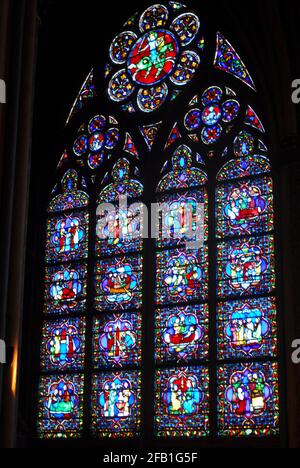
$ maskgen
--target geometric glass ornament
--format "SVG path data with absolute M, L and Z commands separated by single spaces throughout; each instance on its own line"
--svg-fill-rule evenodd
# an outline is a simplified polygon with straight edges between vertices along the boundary
M 250 87 L 255 91 L 256 89 L 253 81 L 245 65 L 233 47 L 230 43 L 221 33 L 217 33 L 217 45 L 214 66 L 219 69 L 234 76 L 243 82 Z

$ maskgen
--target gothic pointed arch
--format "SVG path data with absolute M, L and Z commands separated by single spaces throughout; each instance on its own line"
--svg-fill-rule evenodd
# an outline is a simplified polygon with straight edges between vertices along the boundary
M 268 124 L 260 117 L 259 90 L 254 78 L 232 44 L 237 44 L 216 30 L 214 42 L 207 36 L 202 16 L 182 3 L 162 1 L 131 17 L 110 44 L 103 77 L 95 66 L 89 74 L 68 117 L 67 134 L 58 168 L 58 181 L 50 198 L 47 222 L 46 261 L 42 323 L 41 364 L 39 374 L 37 432 L 40 439 L 142 439 L 149 430 L 154 438 L 218 440 L 225 437 L 255 438 L 276 437 L 279 433 L 278 306 L 276 269 L 272 164 L 268 147 Z M 150 216 L 145 218 L 144 204 L 150 210 L 153 203 L 159 206 L 155 239 L 147 239 Z M 104 99 L 100 83 L 106 89 Z

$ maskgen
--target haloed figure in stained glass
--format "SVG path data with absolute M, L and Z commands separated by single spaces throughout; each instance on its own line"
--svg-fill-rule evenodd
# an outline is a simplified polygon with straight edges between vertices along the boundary
M 105 382 L 103 392 L 100 396 L 99 400 L 100 406 L 102 407 L 104 418 L 129 418 L 131 409 L 135 402 L 135 397 L 132 391 L 130 381 L 119 379 L 118 377 L 113 380 Z
M 99 343 L 101 348 L 104 352 L 108 360 L 116 363 L 122 365 L 122 362 L 126 361 L 130 352 L 136 345 L 137 339 L 136 335 L 133 330 L 133 325 L 128 321 L 122 320 L 121 318 L 111 322 L 110 322 L 105 326 L 104 333 L 100 338 Z
M 169 414 L 174 415 L 191 415 L 197 413 L 199 405 L 204 395 L 200 391 L 198 382 L 195 376 L 185 374 L 184 372 L 178 375 L 175 375 L 169 379 L 168 386 L 164 394 L 164 400 L 168 407 Z
M 233 189 L 228 198 L 228 203 L 225 209 L 225 215 L 230 221 L 231 227 L 235 230 L 249 230 L 252 224 L 257 222 L 257 220 L 265 211 L 267 204 L 262 195 L 260 188 L 254 185 L 245 184 L 240 187 Z
M 264 373 L 253 371 L 247 368 L 242 372 L 238 372 L 232 375 L 230 381 L 231 384 L 226 392 L 226 397 L 230 404 L 234 413 L 239 416 L 243 416 L 248 419 L 250 419 L 254 416 L 262 414 L 266 408 L 266 404 L 271 394 L 271 390 L 269 386 L 265 381 Z
M 74 251 L 78 250 L 80 243 L 84 237 L 85 233 L 84 229 L 81 227 L 79 219 L 70 217 L 68 217 L 59 221 L 56 226 L 55 231 L 51 239 L 51 243 L 55 248 L 57 253 L 62 254 L 67 254 Z
M 81 342 L 78 336 L 78 331 L 74 325 L 69 324 L 66 322 L 60 326 L 56 326 L 52 329 L 51 333 L 51 337 L 46 345 L 47 350 L 50 356 L 50 359 L 53 364 L 58 364 L 62 368 L 67 364 L 73 364 L 79 351 L 81 346 Z
M 75 392 L 74 386 L 69 382 L 67 382 L 62 379 L 58 382 L 52 384 L 49 389 L 49 395 L 47 403 L 47 407 L 49 411 L 51 417 L 58 420 L 62 422 L 71 418 L 74 408 L 79 404 L 79 399 Z
M 179 314 L 171 316 L 168 322 L 168 328 L 166 328 L 163 335 L 163 339 L 172 354 L 174 353 L 181 358 L 185 358 L 187 355 L 191 354 L 197 350 L 198 342 L 202 340 L 204 333 L 203 328 L 199 324 L 197 316 L 193 314 L 188 314 L 184 312 L 179 313 Z
M 108 294 L 107 298 L 108 302 L 115 303 L 130 302 L 132 295 L 132 291 L 136 288 L 137 284 L 137 278 L 134 276 L 131 265 L 121 265 L 111 268 L 108 272 L 108 276 L 104 280 L 102 284 L 102 289 Z

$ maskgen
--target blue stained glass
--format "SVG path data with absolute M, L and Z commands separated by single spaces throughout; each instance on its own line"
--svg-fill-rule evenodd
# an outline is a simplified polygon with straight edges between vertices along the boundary
M 63 194 L 57 195 L 51 202 L 48 211 L 51 212 L 58 212 L 65 211 L 73 209 L 77 209 L 85 207 L 89 204 L 89 197 L 85 192 L 78 190 L 78 173 L 74 170 L 67 171 L 62 180 L 62 188 Z
M 205 188 L 201 187 L 196 191 L 192 191 L 176 194 L 162 196 L 157 200 L 161 209 L 159 216 L 159 234 L 157 244 L 158 248 L 169 247 L 182 247 L 188 243 L 199 241 L 199 243 L 206 241 L 208 233 L 207 218 L 208 220 L 207 192 Z
M 141 197 L 143 193 L 143 185 L 138 181 L 130 178 L 130 163 L 125 159 L 120 159 L 115 165 L 112 171 L 113 182 L 102 190 L 98 200 L 100 204 L 101 203 L 105 203 L 114 202 L 119 200 L 121 196 L 126 196 L 130 199 L 136 199 Z
M 211 105 L 205 108 L 202 113 L 202 120 L 205 125 L 212 126 L 216 125 L 221 119 L 222 117 L 222 111 L 219 105 L 215 104 L 216 105 Z
M 278 365 L 275 363 L 249 363 L 247 364 L 241 364 L 225 365 L 219 368 L 218 375 L 218 432 L 220 436 L 241 437 L 254 437 L 264 437 L 279 434 L 279 406 L 278 383 Z
M 248 238 L 222 243 L 218 247 L 218 292 L 220 297 L 233 296 L 247 296 L 255 294 L 260 294 L 273 292 L 275 287 L 274 244 L 273 236 L 258 238 Z
M 85 264 L 75 264 L 67 265 L 46 268 L 45 281 L 45 301 L 44 312 L 48 314 L 57 314 L 80 313 L 84 311 L 86 298 L 86 284 L 87 269 Z
M 88 221 L 89 217 L 87 213 L 81 212 L 68 215 L 66 214 L 48 219 L 47 248 L 46 261 L 51 262 L 68 261 L 87 257 L 88 233 Z
M 259 299 L 251 299 L 244 301 L 232 301 L 220 303 L 218 307 L 218 355 L 220 359 L 244 358 L 248 356 L 252 358 L 261 357 L 275 357 L 277 353 L 277 349 L 276 302 L 275 298 L 261 298 Z
M 92 430 L 95 436 L 113 438 L 123 438 L 138 437 L 140 430 L 140 402 L 141 398 L 140 391 L 140 382 L 141 376 L 137 370 L 132 372 L 104 373 L 94 376 L 93 381 L 92 404 Z
M 245 65 L 240 58 L 228 40 L 221 34 L 217 32 L 217 46 L 215 59 L 214 63 L 215 67 L 232 75 L 242 81 L 250 87 L 255 90 L 255 86 L 253 81 Z
M 89 140 L 89 147 L 90 151 L 95 152 L 101 151 L 105 144 L 105 136 L 101 133 L 96 133 L 92 135 Z
M 121 310 L 141 307 L 142 285 L 142 257 L 138 256 L 116 258 L 109 260 L 102 260 L 97 262 L 96 267 L 95 283 L 96 293 L 96 308 L 99 310 Z
M 223 166 L 219 173 L 217 177 L 218 181 L 225 181 L 233 179 L 245 178 L 245 177 L 270 173 L 271 167 L 269 159 L 263 156 L 249 157 L 243 158 L 239 158 L 230 161 Z
M 83 370 L 85 354 L 84 356 L 85 344 L 85 320 L 77 318 L 68 318 L 51 321 L 44 322 L 43 331 L 43 337 L 41 353 L 41 360 L 43 369 L 50 371 L 65 370 Z
M 177 307 L 157 310 L 155 322 L 156 324 L 156 359 L 158 363 L 179 362 L 188 362 L 197 359 L 204 359 L 208 357 L 208 323 L 209 319 L 208 314 L 208 305 L 197 305 L 197 306 L 182 308 Z
M 194 131 L 200 128 L 201 124 L 201 111 L 198 109 L 194 109 L 190 111 L 189 111 L 185 118 L 184 124 L 188 131 Z
M 207 272 L 208 261 L 207 248 L 201 250 L 189 251 L 176 250 L 157 253 L 157 274 L 156 303 L 160 305 L 184 303 L 194 300 L 205 300 L 207 296 L 208 283 Z
M 44 439 L 59 438 L 57 439 L 72 438 L 77 438 L 81 436 L 83 425 L 83 399 L 84 381 L 83 376 L 77 375 L 58 375 L 56 376 L 47 376 L 41 377 L 39 385 L 39 401 L 38 424 L 38 433 L 40 438 Z
M 225 237 L 229 235 L 240 235 L 261 233 L 273 231 L 273 186 L 271 177 L 264 177 L 249 181 L 228 183 L 217 187 L 217 233 L 218 237 Z
M 96 115 L 98 116 L 93 117 L 89 123 L 88 127 L 89 133 L 93 134 L 104 128 L 106 124 L 106 119 L 105 117 L 101 115 Z
M 144 205 L 138 203 L 132 205 L 125 209 L 121 209 L 119 206 L 115 206 L 115 210 L 110 210 L 110 213 L 106 210 L 102 211 L 97 210 L 97 234 L 96 251 L 97 255 L 102 257 L 108 255 L 121 255 L 125 253 L 133 253 L 141 250 L 143 245 L 143 221 Z
M 120 368 L 126 365 L 136 365 L 140 363 L 141 357 L 141 315 L 138 313 L 125 313 L 121 315 L 107 315 L 94 319 L 94 363 L 96 367 L 116 368 Z
M 187 437 L 191 438 L 207 436 L 209 432 L 209 376 L 208 369 L 203 367 L 192 367 L 190 368 L 180 368 L 164 370 L 157 370 L 156 375 L 155 433 L 158 437 Z
M 157 191 L 159 192 L 163 192 L 171 190 L 177 190 L 185 188 L 199 187 L 206 184 L 207 180 L 207 175 L 201 170 L 197 168 L 192 167 L 192 151 L 189 147 L 185 145 L 180 145 L 174 153 L 172 161 L 172 166 L 173 170 L 164 177 L 159 184 Z
M 209 105 L 212 103 L 217 103 L 221 101 L 223 94 L 223 92 L 221 88 L 214 86 L 209 88 L 203 93 L 202 100 L 202 104 L 205 106 Z

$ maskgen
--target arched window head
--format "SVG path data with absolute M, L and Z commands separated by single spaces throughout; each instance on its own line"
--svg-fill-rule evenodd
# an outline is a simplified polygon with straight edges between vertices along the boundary
M 110 44 L 102 89 L 101 72 L 96 65 L 82 87 L 69 116 L 69 137 L 58 166 L 59 178 L 48 209 L 46 249 L 46 264 L 39 391 L 38 436 L 42 439 L 94 439 L 143 438 L 143 434 L 176 441 L 180 438 L 211 440 L 218 443 L 226 437 L 250 439 L 277 437 L 279 433 L 279 376 L 277 283 L 276 271 L 272 166 L 269 157 L 268 134 L 258 113 L 259 98 L 253 78 L 233 45 L 239 42 L 216 31 L 216 42 L 210 44 L 200 15 L 182 3 L 162 1 L 131 17 Z M 102 109 L 100 102 L 103 86 L 107 89 Z M 148 229 L 149 218 L 155 225 Z

